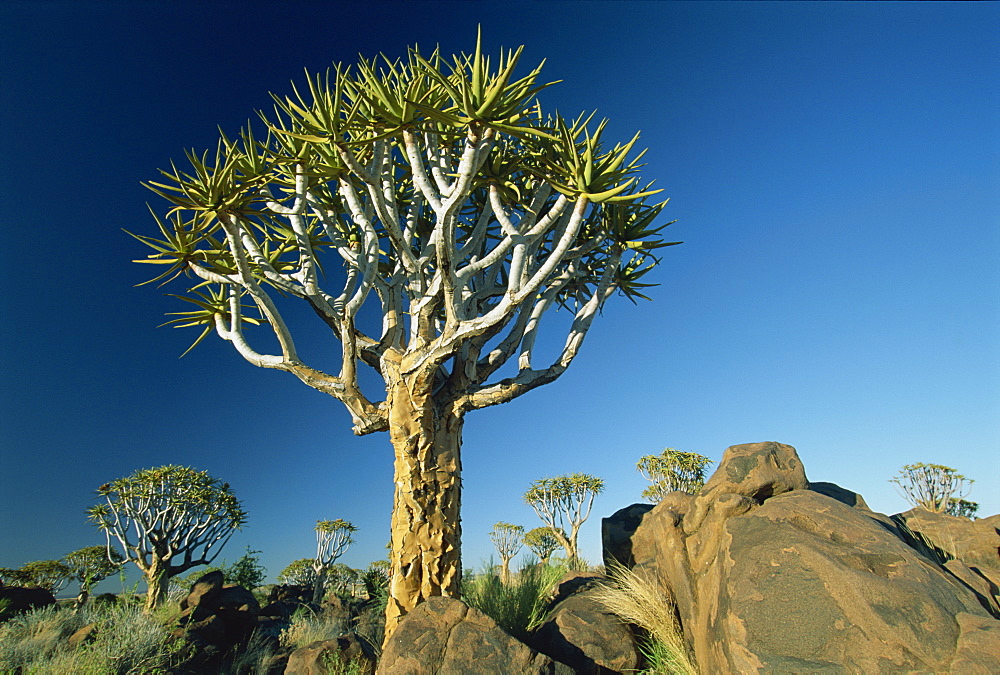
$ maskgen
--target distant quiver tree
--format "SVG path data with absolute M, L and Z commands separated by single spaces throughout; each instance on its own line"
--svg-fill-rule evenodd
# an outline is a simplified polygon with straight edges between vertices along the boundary
M 978 504 L 964 500 L 968 494 L 974 481 L 960 474 L 953 468 L 936 464 L 917 463 L 903 466 L 899 474 L 889 481 L 896 484 L 906 500 L 913 505 L 930 511 L 972 517 L 978 509 Z
M 85 603 L 93 586 L 109 576 L 117 573 L 125 562 L 123 557 L 117 550 L 98 545 L 81 548 L 66 555 L 62 561 L 70 570 L 71 578 L 79 582 L 79 594 L 77 600 L 78 605 Z
M 100 487 L 97 492 L 106 501 L 88 509 L 89 518 L 106 534 L 109 559 L 113 538 L 121 545 L 125 559 L 136 564 L 144 575 L 148 588 L 145 606 L 149 612 L 166 598 L 170 578 L 197 566 L 210 564 L 235 531 L 245 523 L 246 515 L 229 486 L 205 472 L 182 466 L 168 465 L 138 471 Z
M 284 568 L 277 576 L 277 581 L 282 584 L 309 586 L 314 586 L 316 578 L 316 572 L 313 566 L 314 562 L 314 558 L 302 558 L 294 561 Z
M 501 572 L 500 576 L 501 582 L 506 585 L 510 583 L 510 561 L 523 546 L 524 526 L 503 522 L 498 522 L 493 527 L 490 533 L 490 537 L 501 558 Z
M 701 490 L 706 478 L 706 469 L 714 461 L 698 453 L 679 451 L 673 448 L 666 448 L 658 455 L 645 455 L 637 462 L 637 470 L 652 484 L 643 491 L 642 496 L 654 503 L 659 503 L 667 493 L 678 491 L 694 494 Z
M 534 528 L 528 531 L 524 536 L 524 544 L 538 557 L 540 562 L 544 564 L 548 564 L 552 553 L 560 546 L 558 538 L 555 535 L 551 527 L 544 526 Z
M 566 552 L 567 559 L 571 560 L 579 558 L 577 542 L 580 528 L 590 515 L 594 499 L 605 487 L 602 479 L 588 474 L 575 473 L 567 475 L 535 480 L 524 496 L 525 501 L 531 506 L 542 521 L 547 525 Z
M 315 529 L 317 537 L 317 551 L 313 561 L 314 576 L 314 595 L 313 602 L 320 603 L 324 595 L 326 580 L 335 562 L 347 549 L 353 541 L 353 535 L 358 529 L 351 523 L 341 519 L 326 521 L 317 521 Z
M 63 562 L 58 560 L 44 560 L 25 563 L 19 570 L 20 585 L 40 587 L 49 591 L 54 595 L 66 587 L 73 576 L 73 570 Z
M 147 186 L 172 204 L 163 216 L 154 213 L 161 236 L 135 235 L 155 251 L 141 262 L 165 267 L 155 280 L 194 279 L 186 294 L 176 296 L 191 306 L 167 323 L 201 329 L 195 344 L 214 331 L 254 366 L 285 371 L 345 404 L 357 435 L 387 430 L 395 452 L 395 491 L 391 530 L 391 574 L 387 636 L 401 616 L 432 595 L 460 596 L 460 452 L 464 414 L 472 410 L 504 403 L 558 378 L 570 365 L 604 303 L 617 292 L 634 301 L 642 296 L 644 275 L 658 262 L 654 252 L 664 246 L 659 218 L 665 203 L 646 202 L 657 191 L 639 180 L 641 152 L 632 153 L 638 137 L 609 146 L 603 139 L 607 120 L 593 125 L 593 113 L 572 120 L 543 112 L 535 96 L 550 84 L 539 81 L 541 65 L 521 77 L 514 76 L 521 50 L 503 52 L 495 62 L 483 56 L 479 40 L 474 53 L 446 58 L 412 49 L 404 60 L 360 60 L 354 68 L 337 65 L 325 74 L 309 75 L 305 87 L 275 98 L 274 114 L 260 113 L 265 129 L 247 127 L 236 137 L 222 136 L 213 152 L 188 152 L 188 168 L 172 167 Z M 285 318 L 300 302 L 340 344 L 339 372 L 326 372 L 304 360 Z M 535 350 L 544 314 L 560 306 L 572 316 L 562 349 L 540 364 Z M 368 366 L 385 382 L 382 393 L 364 392 L 358 366 Z M 253 346 L 251 331 L 264 325 L 277 347 Z

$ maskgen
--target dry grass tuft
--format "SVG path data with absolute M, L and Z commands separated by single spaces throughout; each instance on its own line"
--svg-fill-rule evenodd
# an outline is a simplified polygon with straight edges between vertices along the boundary
M 610 583 L 596 593 L 595 598 L 609 610 L 626 622 L 633 624 L 646 631 L 648 637 L 640 640 L 640 647 L 650 666 L 645 672 L 649 675 L 672 673 L 697 675 L 698 670 L 689 656 L 682 629 L 677 620 L 673 601 L 657 581 L 644 572 L 637 572 L 620 565 L 608 566 L 607 573 Z

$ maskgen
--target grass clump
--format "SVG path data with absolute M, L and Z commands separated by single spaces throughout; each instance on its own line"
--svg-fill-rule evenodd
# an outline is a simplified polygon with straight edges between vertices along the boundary
M 495 566 L 491 564 L 482 572 L 464 579 L 462 586 L 462 599 L 468 605 L 481 611 L 495 620 L 500 627 L 514 637 L 523 640 L 544 620 L 546 607 L 556 584 L 569 569 L 565 564 L 543 565 L 528 563 L 513 576 L 508 584 L 503 584 L 499 575 L 494 571 Z
M 307 646 L 313 642 L 331 640 L 343 635 L 347 629 L 345 625 L 344 617 L 322 612 L 315 612 L 306 606 L 302 606 L 296 610 L 291 619 L 290 625 L 282 631 L 279 639 L 281 646 L 294 650 Z
M 688 652 L 682 629 L 676 617 L 674 603 L 658 582 L 645 573 L 635 571 L 620 565 L 612 565 L 606 570 L 609 582 L 595 594 L 595 598 L 609 610 L 626 622 L 638 626 L 646 633 L 640 640 L 640 649 L 649 666 L 644 672 L 648 675 L 672 674 L 697 675 L 698 671 Z
M 171 636 L 168 627 L 156 617 L 145 614 L 136 603 L 123 602 L 114 604 L 92 603 L 78 609 L 61 608 L 54 605 L 36 609 L 14 617 L 0 626 L 0 662 L 5 672 L 22 673 L 72 673 L 82 675 L 100 675 L 153 672 L 179 663 L 183 642 Z M 74 649 L 69 646 L 68 638 L 83 627 L 94 625 L 90 640 Z

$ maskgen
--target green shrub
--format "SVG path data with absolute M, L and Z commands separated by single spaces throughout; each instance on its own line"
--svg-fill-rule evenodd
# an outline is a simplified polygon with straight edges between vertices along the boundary
M 82 675 L 99 675 L 153 672 L 179 663 L 183 642 L 172 637 L 166 625 L 153 616 L 145 614 L 137 603 L 94 603 L 77 610 L 66 609 L 53 606 L 37 609 L 15 617 L 0 626 L 0 664 L 12 672 L 35 673 L 71 673 Z M 95 624 L 92 641 L 71 650 L 67 640 L 73 633 L 90 624 Z
M 556 583 L 569 571 L 567 565 L 543 565 L 528 563 L 506 584 L 502 584 L 500 576 L 493 571 L 495 567 L 492 562 L 480 573 L 463 579 L 462 598 L 466 604 L 479 610 L 494 619 L 501 628 L 516 638 L 523 640 L 543 621 L 546 607 Z

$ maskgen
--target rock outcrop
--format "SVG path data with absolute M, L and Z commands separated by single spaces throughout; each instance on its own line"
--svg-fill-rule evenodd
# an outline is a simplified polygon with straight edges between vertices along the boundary
M 380 675 L 420 675 L 461 673 L 472 675 L 534 675 L 557 674 L 571 675 L 573 670 L 537 652 L 501 630 L 493 619 L 455 599 L 444 597 L 432 597 L 418 606 L 403 618 L 384 649 L 377 671 Z
M 56 604 L 55 596 L 49 591 L 39 587 L 25 587 L 7 586 L 0 584 L 0 600 L 4 601 L 4 607 L 2 616 L 7 617 L 36 608 Z
M 556 587 L 554 600 L 547 613 L 547 618 L 533 634 L 530 643 L 533 648 L 559 662 L 570 666 L 581 675 L 634 672 L 639 670 L 641 658 L 631 631 L 618 617 L 610 612 L 593 597 L 604 577 L 594 573 L 570 572 Z
M 703 672 L 809 672 L 844 669 L 851 672 L 919 671 L 942 672 L 1000 672 L 1000 624 L 987 609 L 988 600 L 944 567 L 911 547 L 895 521 L 869 510 L 860 497 L 833 484 L 810 484 L 794 448 L 776 442 L 729 447 L 715 473 L 697 496 L 673 492 L 644 516 L 630 539 L 635 566 L 654 574 L 676 602 L 687 641 Z
M 287 659 L 284 675 L 325 675 L 331 671 L 331 666 L 341 668 L 343 672 L 374 673 L 377 660 L 376 652 L 369 643 L 352 632 L 330 640 L 318 641 L 294 651 Z M 357 670 L 348 671 L 349 666 Z
M 182 613 L 179 619 L 177 633 L 198 646 L 215 648 L 208 652 L 224 652 L 247 640 L 257 625 L 261 607 L 251 592 L 241 586 L 224 584 L 222 571 L 212 571 L 199 578 L 188 595 L 179 603 Z
M 1000 571 L 1000 514 L 985 518 L 974 520 L 968 518 L 933 512 L 920 508 L 915 508 L 906 512 L 894 515 L 893 520 L 902 523 L 927 544 L 949 559 L 958 559 L 970 567 L 989 567 Z

